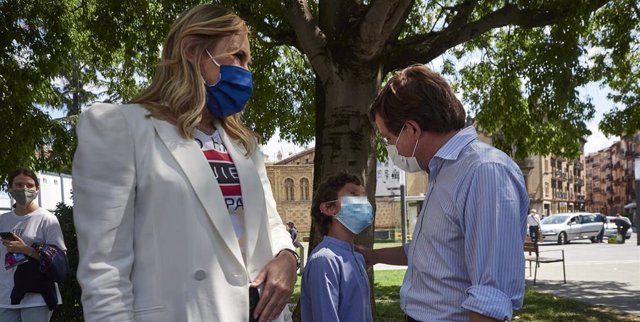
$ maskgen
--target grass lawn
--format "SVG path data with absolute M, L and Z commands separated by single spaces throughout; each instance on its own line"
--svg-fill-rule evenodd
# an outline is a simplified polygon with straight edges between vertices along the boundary
M 615 311 L 572 300 L 557 297 L 551 294 L 541 293 L 527 287 L 525 293 L 524 308 L 514 313 L 513 321 L 553 321 L 574 322 L 640 321 L 640 317 L 631 315 L 624 312 Z M 374 282 L 374 290 L 376 301 L 376 321 L 383 322 L 404 322 L 404 315 L 399 306 L 399 292 L 405 270 L 381 270 L 375 271 Z M 300 276 L 294 291 L 291 303 L 297 303 L 300 292 Z

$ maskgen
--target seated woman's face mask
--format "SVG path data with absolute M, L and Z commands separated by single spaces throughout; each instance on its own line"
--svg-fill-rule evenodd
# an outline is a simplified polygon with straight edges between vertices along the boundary
M 22 189 L 10 189 L 8 192 L 9 194 L 19 205 L 24 206 L 28 205 L 32 202 L 37 198 L 38 192 L 37 190 L 25 188 L 20 188 Z
M 348 229 L 355 234 L 358 234 L 373 223 L 373 218 L 372 207 L 366 196 L 345 196 L 340 198 L 341 208 L 335 219 L 344 225 Z

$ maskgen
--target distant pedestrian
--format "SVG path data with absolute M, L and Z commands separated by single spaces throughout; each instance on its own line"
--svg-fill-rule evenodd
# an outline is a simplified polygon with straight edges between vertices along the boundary
M 287 225 L 292 241 L 293 245 L 297 248 L 301 247 L 302 246 L 299 240 L 298 236 L 298 232 L 293 222 L 288 222 Z
M 605 231 L 606 221 L 606 217 L 602 214 L 597 214 L 596 217 L 596 222 L 602 222 L 603 224 L 602 228 L 601 229 L 596 238 L 596 242 L 601 243 L 603 242 L 604 233 Z
M 628 230 L 631 226 L 629 222 L 623 217 L 618 213 L 615 218 L 614 221 L 617 227 L 618 235 L 620 235 L 621 241 L 618 242 L 620 243 L 625 243 L 626 235 L 626 234 Z
M 534 243 L 538 241 L 540 232 L 540 224 L 541 220 L 539 215 L 537 214 L 537 210 L 533 209 L 532 209 L 527 217 L 527 221 L 529 228 L 529 234 L 531 238 Z

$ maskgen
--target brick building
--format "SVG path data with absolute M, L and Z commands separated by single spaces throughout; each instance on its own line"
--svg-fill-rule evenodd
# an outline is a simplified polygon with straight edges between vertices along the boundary
M 279 213 L 284 222 L 292 221 L 303 235 L 310 231 L 311 223 L 310 209 L 313 196 L 313 164 L 315 149 L 311 148 L 283 159 L 280 155 L 273 163 L 267 162 L 266 167 Z M 377 175 L 378 186 L 376 190 L 376 215 L 375 224 L 377 235 L 385 235 L 380 238 L 395 238 L 400 231 L 400 195 L 396 185 L 401 182 L 406 185 L 407 205 L 408 232 L 412 231 L 426 190 L 427 180 L 426 173 L 407 174 L 405 180 L 405 172 L 398 169 L 388 162 L 378 164 Z M 381 185 L 387 188 L 381 190 Z
M 634 177 L 634 156 L 637 151 L 633 140 L 624 138 L 609 147 L 594 153 L 589 154 L 586 158 L 587 176 L 587 211 L 600 212 L 607 215 L 624 214 L 632 211 L 623 207 L 635 200 Z

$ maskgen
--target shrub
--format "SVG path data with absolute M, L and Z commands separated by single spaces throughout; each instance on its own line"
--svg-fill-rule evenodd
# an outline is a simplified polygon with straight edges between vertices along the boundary
M 73 208 L 63 203 L 58 203 L 54 213 L 59 220 L 67 249 L 67 255 L 69 262 L 69 276 L 65 283 L 59 285 L 60 291 L 62 298 L 62 305 L 55 310 L 51 320 L 52 322 L 61 321 L 70 322 L 79 321 L 83 321 L 82 305 L 80 300 L 81 290 L 76 277 L 76 272 L 78 265 L 78 255 L 77 240 L 73 220 Z

